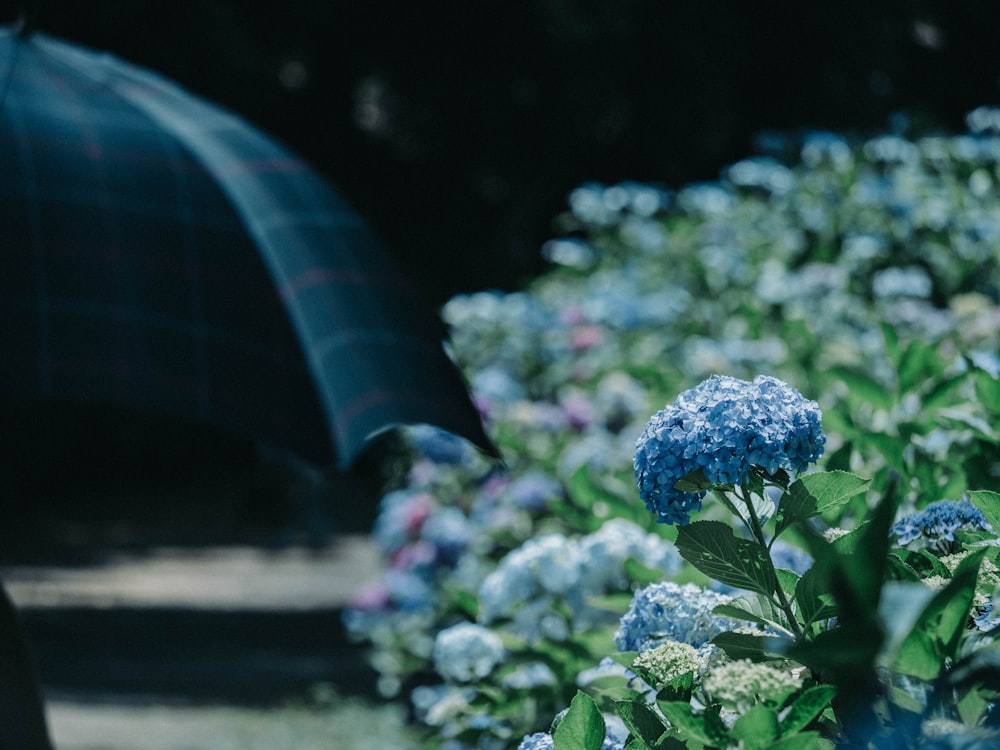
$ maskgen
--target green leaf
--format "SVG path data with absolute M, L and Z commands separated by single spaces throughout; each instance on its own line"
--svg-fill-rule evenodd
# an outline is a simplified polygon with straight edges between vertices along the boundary
M 703 520 L 679 527 L 676 545 L 681 556 L 699 570 L 718 581 L 731 586 L 757 592 L 769 596 L 775 592 L 777 581 L 765 549 L 759 544 L 750 540 L 735 537 L 727 524 L 717 521 Z
M 782 737 L 770 746 L 770 750 L 832 750 L 836 747 L 833 742 L 820 736 L 819 732 L 815 731 L 810 731 L 793 735 L 786 737 Z
M 686 672 L 675 677 L 663 685 L 657 695 L 657 700 L 672 701 L 690 701 L 693 689 L 694 679 L 694 672 Z M 651 684 L 650 679 L 646 682 Z
M 921 339 L 913 339 L 908 344 L 900 357 L 897 372 L 899 390 L 904 393 L 914 390 L 928 378 L 928 373 L 936 371 L 943 368 L 932 366 L 937 357 L 936 349 Z
M 976 395 L 981 404 L 989 411 L 994 414 L 1000 414 L 1000 380 L 994 377 L 986 371 L 979 369 L 974 370 L 974 380 Z
M 883 586 L 879 606 L 879 613 L 884 626 L 886 638 L 883 648 L 883 656 L 891 657 L 913 629 L 925 608 L 936 593 L 925 584 L 918 582 L 889 581 Z
M 995 532 L 1000 533 L 1000 493 L 983 490 L 971 491 L 967 493 L 970 501 L 980 510 Z
M 718 716 L 719 706 L 711 707 L 701 715 L 695 715 L 689 702 L 658 701 L 657 705 L 669 721 L 685 738 L 689 738 L 711 747 L 725 747 L 727 742 L 727 733 L 724 726 Z
M 774 639 L 770 637 L 745 633 L 728 632 L 717 635 L 710 642 L 724 651 L 731 660 L 748 659 L 758 662 L 776 658 L 778 654 L 765 648 L 765 643 Z
M 469 591 L 462 589 L 455 591 L 455 602 L 460 611 L 461 611 L 475 621 L 478 611 L 478 600 L 475 594 Z
M 672 488 L 681 492 L 696 493 L 706 491 L 712 488 L 712 483 L 707 480 L 700 469 L 696 469 L 677 480 Z
M 568 710 L 553 732 L 553 750 L 601 750 L 605 738 L 606 730 L 605 722 L 593 699 L 581 691 L 577 691 Z
M 816 685 L 806 689 L 795 698 L 784 713 L 780 723 L 780 730 L 782 735 L 797 733 L 810 724 L 830 703 L 836 694 L 836 688 L 826 685 Z
M 782 533 L 786 528 L 805 519 L 831 511 L 845 504 L 849 498 L 865 490 L 870 481 L 845 471 L 816 472 L 804 475 L 791 484 L 788 491 L 782 496 L 776 517 L 776 528 L 775 535 Z
M 748 750 L 762 750 L 772 745 L 779 733 L 779 724 L 776 712 L 772 709 L 763 705 L 756 705 L 738 718 L 731 729 L 731 737 L 740 742 L 742 747 Z
M 800 577 L 795 590 L 795 601 L 798 607 L 798 616 L 802 624 L 806 627 L 815 622 L 835 617 L 838 611 L 832 594 L 824 588 L 821 576 L 812 567 Z
M 882 383 L 876 380 L 868 374 L 845 367 L 833 367 L 827 372 L 842 381 L 848 388 L 850 402 L 856 405 L 869 404 L 877 408 L 891 408 L 894 403 L 894 394 Z
M 971 429 L 981 439 L 987 442 L 995 444 L 1000 443 L 1000 434 L 989 421 L 976 414 L 966 412 L 959 408 L 948 408 L 939 410 L 939 416 L 962 424 Z
M 944 670 L 946 659 L 952 659 L 956 656 L 962 633 L 965 629 L 976 586 L 979 567 L 986 550 L 980 550 L 963 559 L 946 587 L 935 594 L 920 614 L 909 634 L 905 637 L 896 654 L 894 670 L 924 680 L 933 680 Z
M 659 718 L 643 700 L 615 701 L 615 709 L 619 716 L 633 735 L 639 737 L 648 747 L 655 747 L 659 739 L 667 729 Z
M 790 570 L 782 568 L 775 568 L 775 572 L 778 579 L 778 582 L 784 592 L 789 595 L 792 595 L 796 589 L 799 579 L 799 575 Z
M 981 686 L 993 691 L 1000 691 L 1000 644 L 995 642 L 976 650 L 956 662 L 954 666 L 944 677 L 944 683 L 957 689 L 967 689 L 974 686 Z
M 786 616 L 774 603 L 770 598 L 760 594 L 740 596 L 725 604 L 719 605 L 713 608 L 713 614 L 725 616 L 748 621 L 764 626 L 774 626 L 787 632 L 791 629 Z
M 951 571 L 939 558 L 926 550 L 892 549 L 889 555 L 901 561 L 920 578 L 924 578 L 932 576 L 941 576 L 947 578 L 951 578 Z
M 628 580 L 642 586 L 662 581 L 667 577 L 665 571 L 645 565 L 634 558 L 630 557 L 625 561 L 624 570 Z

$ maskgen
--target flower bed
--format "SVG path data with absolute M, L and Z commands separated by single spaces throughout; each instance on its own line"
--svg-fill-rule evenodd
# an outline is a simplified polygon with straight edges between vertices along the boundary
M 855 143 L 831 133 L 767 138 L 761 155 L 730 166 L 718 182 L 669 191 L 645 184 L 585 185 L 573 192 L 557 238 L 542 249 L 554 268 L 519 293 L 477 293 L 452 299 L 443 309 L 458 360 L 507 464 L 494 466 L 457 439 L 421 426 L 406 432 L 413 460 L 383 501 L 375 532 L 390 565 L 383 585 L 364 592 L 345 619 L 350 632 L 369 645 L 386 696 L 405 695 L 432 748 L 524 748 L 817 747 L 873 743 L 903 748 L 995 731 L 997 622 L 992 615 L 1000 509 L 1000 233 L 1000 112 L 983 108 L 969 115 L 970 133 L 954 136 L 880 136 Z

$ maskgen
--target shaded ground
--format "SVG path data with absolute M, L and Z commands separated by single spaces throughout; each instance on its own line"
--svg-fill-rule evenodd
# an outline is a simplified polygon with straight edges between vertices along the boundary
M 398 708 L 377 703 L 374 675 L 360 648 L 346 639 L 341 623 L 341 611 L 359 585 L 380 576 L 380 558 L 367 535 L 377 498 L 378 473 L 361 466 L 352 475 L 332 475 L 323 487 L 247 444 L 187 423 L 91 407 L 61 407 L 21 413 L 2 411 L 7 429 L 0 432 L 0 467 L 5 480 L 0 521 L 0 576 L 20 611 L 34 651 L 47 700 L 51 726 L 60 750 L 190 750 L 408 747 L 400 735 L 403 719 Z
M 50 706 L 50 722 L 58 750 L 279 750 L 283 748 L 298 750 L 408 750 L 401 709 L 390 706 L 376 707 L 353 698 L 343 698 L 329 705 L 314 707 L 290 706 L 263 710 L 232 706 L 138 705 L 54 701 Z
M 50 724 L 59 750 L 224 750 L 228 748 L 407 748 L 401 708 L 376 701 L 373 675 L 359 647 L 346 641 L 340 613 L 358 584 L 378 577 L 381 560 L 366 535 L 340 536 L 324 549 L 293 547 L 272 550 L 245 546 L 198 548 L 156 548 L 123 554 L 104 553 L 104 563 L 85 565 L 19 564 L 0 567 L 0 575 L 21 612 L 33 646 L 48 704 Z

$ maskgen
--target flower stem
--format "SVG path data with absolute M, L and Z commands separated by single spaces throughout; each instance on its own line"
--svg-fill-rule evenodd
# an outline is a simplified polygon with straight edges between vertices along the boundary
M 778 579 L 770 553 L 770 548 L 765 538 L 762 525 L 757 515 L 748 488 L 742 484 L 738 489 L 742 500 L 747 509 L 749 520 L 748 527 L 755 538 L 765 551 L 764 557 L 766 565 L 770 567 L 770 571 L 775 581 L 775 593 L 778 604 L 787 617 L 790 629 L 797 639 L 801 638 L 802 632 L 790 603 Z

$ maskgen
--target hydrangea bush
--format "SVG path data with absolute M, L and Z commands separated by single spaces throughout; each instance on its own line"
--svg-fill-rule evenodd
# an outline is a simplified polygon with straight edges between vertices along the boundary
M 844 745 L 967 747 L 993 730 L 997 622 L 993 616 L 1000 475 L 1000 205 L 1000 118 L 985 108 L 969 115 L 970 133 L 954 136 L 897 133 L 856 141 L 829 133 L 761 137 L 761 154 L 727 168 L 718 182 L 670 191 L 650 184 L 581 185 L 557 223 L 564 235 L 542 248 L 553 268 L 520 292 L 460 295 L 443 308 L 457 358 L 506 464 L 494 466 L 461 441 L 427 427 L 406 431 L 411 458 L 387 490 L 373 535 L 386 552 L 384 583 L 363 591 L 345 619 L 349 632 L 368 645 L 384 694 L 408 699 L 431 747 L 450 750 L 535 748 L 818 747 Z

